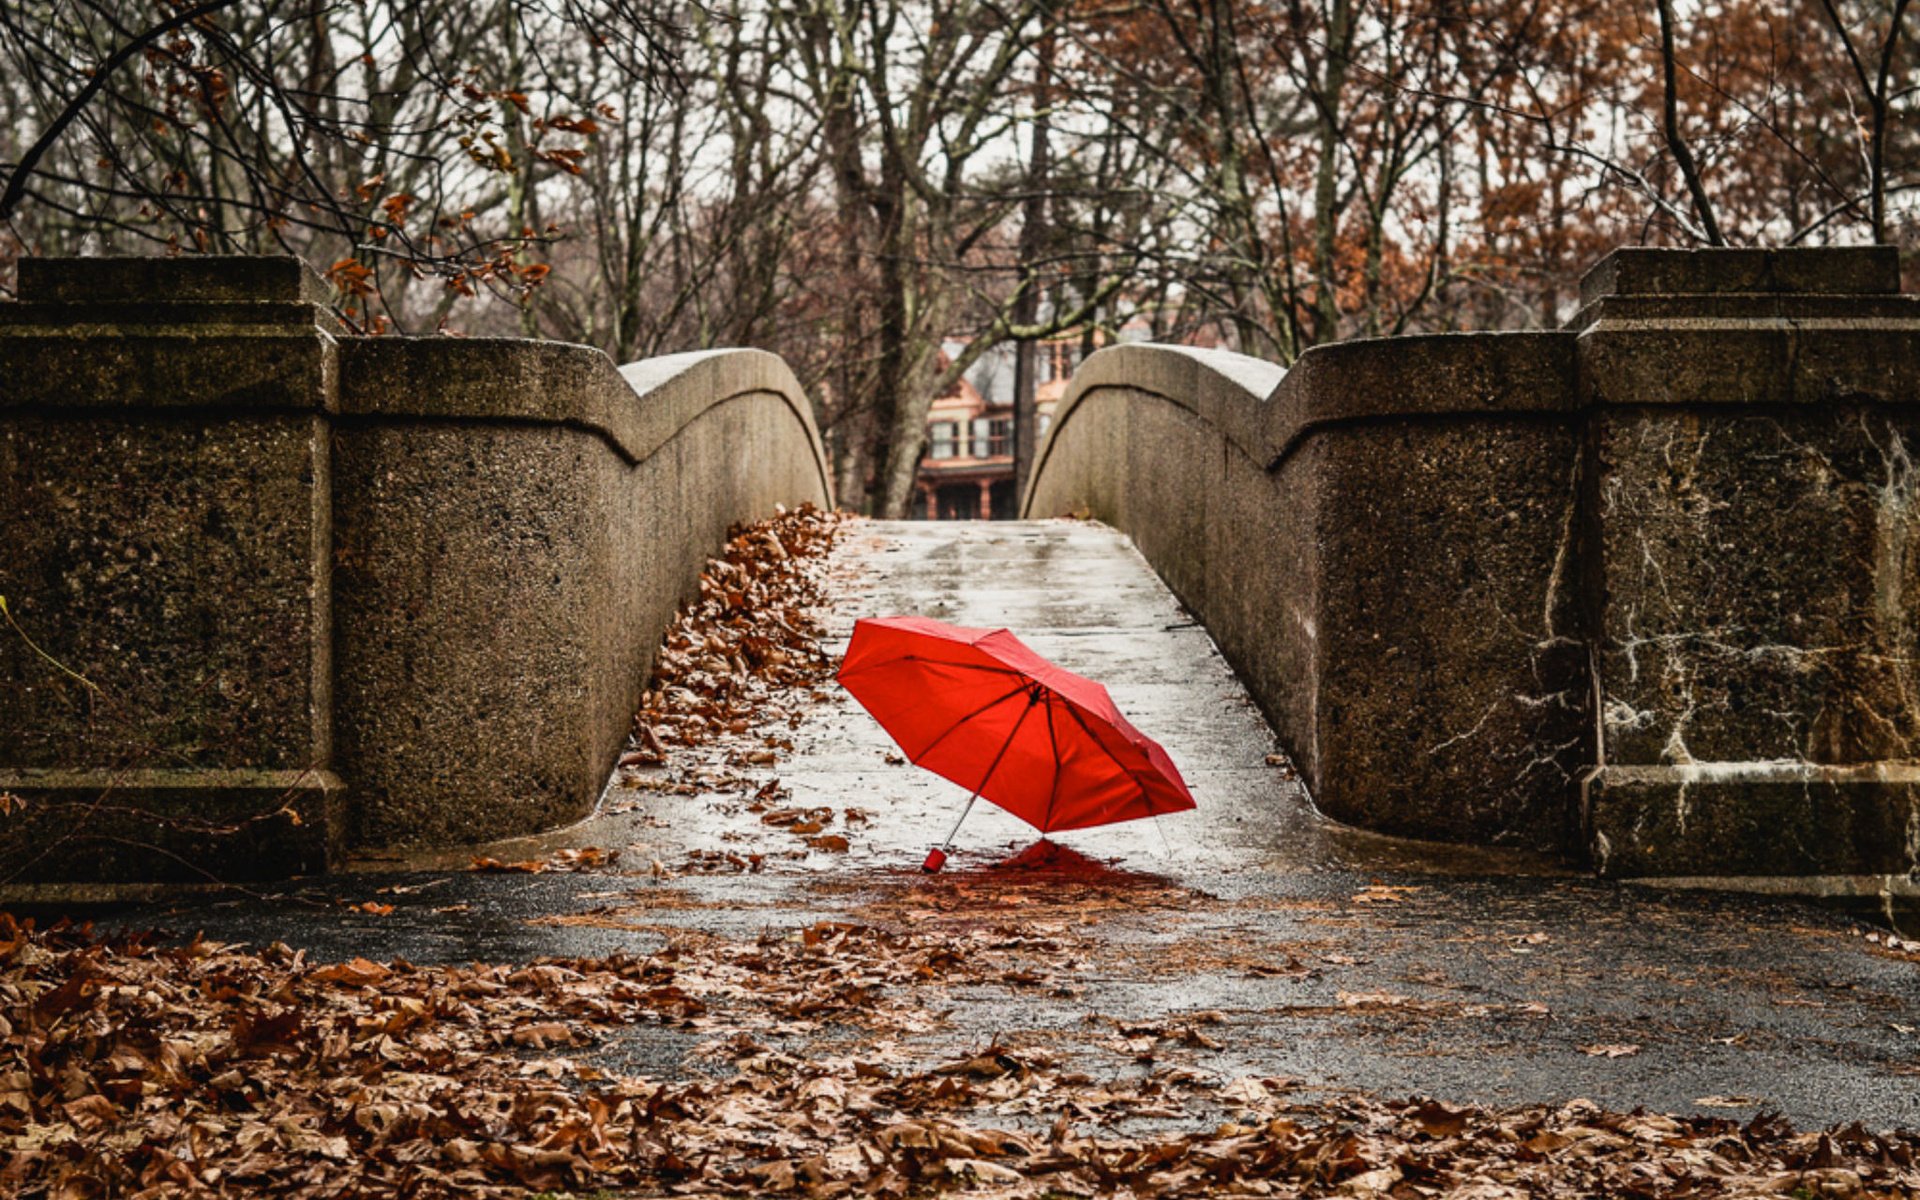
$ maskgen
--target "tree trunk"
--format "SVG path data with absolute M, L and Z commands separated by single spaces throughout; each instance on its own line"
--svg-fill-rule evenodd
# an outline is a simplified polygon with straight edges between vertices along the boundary
M 1338 157 L 1340 152 L 1341 105 L 1348 74 L 1351 33 L 1350 0 L 1331 0 L 1328 11 L 1325 58 L 1317 112 L 1318 152 L 1314 198 L 1314 266 L 1316 281 L 1314 332 L 1315 342 L 1328 342 L 1337 339 L 1340 314 L 1337 291 L 1336 239 L 1338 220 Z
M 881 380 L 883 410 L 891 414 L 884 428 L 875 471 L 875 514 L 888 519 L 904 519 L 911 503 L 914 480 L 927 439 L 926 422 L 933 398 L 932 359 L 952 311 L 950 294 L 942 290 L 914 297 L 905 290 L 913 285 L 905 280 L 889 292 L 888 312 L 884 317 Z M 917 298 L 924 307 L 916 313 L 912 309 L 912 300 Z
M 876 350 L 878 357 L 874 396 L 877 411 L 886 415 L 878 422 L 873 503 L 874 515 L 891 520 L 904 517 L 911 495 L 912 481 L 925 440 L 925 415 L 932 398 L 919 395 L 922 374 L 915 359 L 915 328 L 926 321 L 926 313 L 914 311 L 917 294 L 914 256 L 919 242 L 909 190 L 897 167 L 883 160 L 876 204 L 882 229 L 880 259 L 882 301 Z
M 1047 191 L 1050 185 L 1050 126 L 1051 80 L 1055 55 L 1055 35 L 1049 28 L 1039 43 L 1034 100 L 1036 108 L 1030 164 L 1019 245 L 1022 290 L 1013 316 L 1016 326 L 1033 327 L 1039 314 L 1040 284 L 1034 264 L 1045 251 L 1048 239 L 1047 220 Z M 1037 447 L 1038 425 L 1037 415 L 1036 342 L 1024 337 L 1017 342 L 1013 402 L 1013 464 L 1016 511 L 1024 498 Z
M 1661 60 L 1663 76 L 1663 126 L 1666 142 L 1684 182 L 1706 240 L 1710 246 L 1723 246 L 1727 244 L 1718 224 L 1697 165 L 1679 128 L 1677 105 L 1677 90 L 1672 8 L 1670 0 L 1657 0 L 1661 40 Z

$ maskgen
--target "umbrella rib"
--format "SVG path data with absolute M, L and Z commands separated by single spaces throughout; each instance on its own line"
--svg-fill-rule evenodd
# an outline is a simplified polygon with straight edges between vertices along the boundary
M 1023 685 L 989 702 L 978 709 L 961 717 L 913 756 L 916 763 L 927 755 L 948 736 L 968 722 L 1010 699 L 1021 694 L 1027 690 L 1027 685 Z
M 1148 807 L 1150 817 L 1154 815 L 1150 792 L 1134 770 L 1126 765 L 1092 730 L 1070 702 L 1066 706 L 1069 715 L 1089 737 L 1139 790 Z
M 1054 692 L 1043 686 L 1044 701 L 1053 772 L 1047 808 L 1041 828 L 1043 834 L 1049 831 L 1058 796 L 1062 768 L 1058 742 L 1054 724 L 1053 709 Z
M 993 774 L 997 769 L 1005 754 L 1017 737 L 1019 731 L 1034 705 L 1034 699 L 1030 695 L 1028 705 L 1022 711 L 1008 737 L 994 757 L 975 792 L 976 797 L 983 793 Z

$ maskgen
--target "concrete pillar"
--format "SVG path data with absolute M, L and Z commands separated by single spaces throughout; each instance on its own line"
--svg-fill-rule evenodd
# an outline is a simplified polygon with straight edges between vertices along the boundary
M 978 482 L 979 495 L 978 510 L 978 520 L 990 520 L 992 515 L 991 510 L 991 481 L 983 479 Z
M 0 627 L 0 788 L 30 799 L 0 835 L 0 863 L 22 864 L 32 879 L 139 877 L 151 844 L 228 878 L 259 878 L 323 869 L 340 839 L 340 781 L 333 773 L 332 413 L 337 410 L 339 348 L 325 285 L 296 259 L 21 259 L 18 302 L 0 309 L 0 513 L 0 586 L 15 620 L 58 666 Z
M 1579 402 L 1587 417 L 1583 473 L 1588 534 L 1581 565 L 1589 616 L 1599 741 L 1579 793 L 1594 863 L 1611 875 L 1851 875 L 1907 872 L 1920 847 L 1920 621 L 1920 503 L 1920 404 L 1920 301 L 1900 295 L 1896 251 L 1868 247 L 1824 250 L 1619 251 L 1584 280 L 1578 330 Z

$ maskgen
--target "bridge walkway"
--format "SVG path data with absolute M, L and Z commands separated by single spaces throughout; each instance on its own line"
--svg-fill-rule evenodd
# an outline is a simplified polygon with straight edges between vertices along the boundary
M 1287 1077 L 1309 1092 L 1365 1091 L 1502 1105 L 1587 1098 L 1610 1107 L 1709 1112 L 1744 1119 L 1766 1108 L 1804 1124 L 1919 1125 L 1920 955 L 1891 949 L 1850 918 L 1794 902 L 1639 889 L 1508 855 L 1408 843 L 1347 830 L 1319 817 L 1277 751 L 1271 732 L 1209 640 L 1121 535 L 1091 522 L 849 523 L 829 564 L 828 650 L 839 653 L 857 615 L 917 613 L 967 625 L 1007 626 L 1059 664 L 1106 683 L 1122 710 L 1173 754 L 1200 801 L 1195 813 L 1060 836 L 1061 852 L 1032 855 L 1033 833 L 1014 819 L 976 808 L 948 872 L 929 879 L 916 866 L 965 798 L 960 788 L 891 758 L 888 738 L 836 687 L 802 711 L 775 763 L 745 767 L 726 745 L 673 769 L 746 784 L 688 795 L 660 789 L 660 769 L 611 788 L 599 816 L 565 831 L 485 848 L 502 861 L 554 862 L 565 849 L 618 849 L 618 861 L 592 871 L 480 874 L 465 869 L 472 851 L 383 862 L 273 899 L 185 901 L 121 913 L 118 920 L 307 946 L 316 956 L 404 956 L 421 961 L 647 952 L 674 938 L 785 938 L 823 919 L 899 927 L 1024 929 L 1078 940 L 1051 990 L 970 983 L 942 995 L 940 1028 L 918 1036 L 929 1058 L 1009 1040 L 1041 1040 L 1092 1070 L 1141 1071 L 1114 1025 L 1205 1011 L 1213 1049 L 1157 1050 L 1211 1075 Z M 618 1065 L 659 1075 L 683 1071 L 698 1036 L 638 1032 Z M 820 849 L 765 818 L 776 808 L 831 810 L 819 836 L 844 836 L 846 850 Z M 378 899 L 396 910 L 376 917 L 333 903 Z M 774 778 L 787 793 L 770 806 L 751 792 Z M 761 855 L 753 869 L 729 869 L 726 855 Z

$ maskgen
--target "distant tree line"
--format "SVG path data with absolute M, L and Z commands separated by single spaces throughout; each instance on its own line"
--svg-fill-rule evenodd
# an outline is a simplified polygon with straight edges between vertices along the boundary
M 1067 336 L 1091 347 L 1131 324 L 1288 363 L 1315 343 L 1424 329 L 1548 327 L 1568 314 L 1577 270 L 1613 244 L 1914 243 L 1920 170 L 1920 59 L 1909 0 L 533 0 L 18 0 L 0 7 L 0 288 L 20 254 L 294 251 L 326 271 L 345 317 L 363 332 L 515 333 L 590 342 L 622 360 L 719 344 L 759 345 L 786 356 L 816 399 L 844 503 L 889 515 L 905 511 L 932 401 L 995 345 L 1019 344 L 1016 393 L 1032 397 L 1034 341 Z

